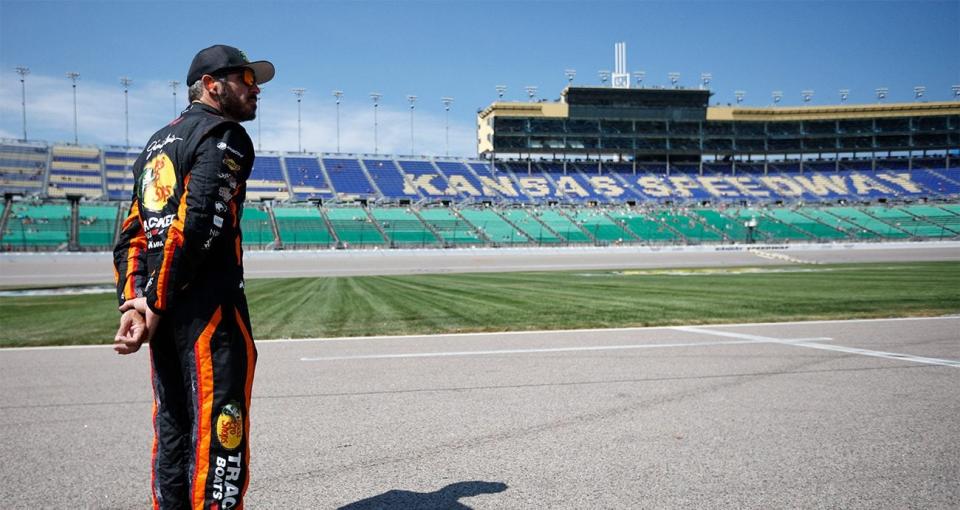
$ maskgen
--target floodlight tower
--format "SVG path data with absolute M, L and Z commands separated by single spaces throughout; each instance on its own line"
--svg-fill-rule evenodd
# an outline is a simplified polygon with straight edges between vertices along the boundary
M 406 97 L 410 105 L 410 125 L 411 145 L 411 149 L 410 153 L 411 155 L 415 154 L 414 145 L 414 115 L 415 103 L 417 99 L 417 95 L 407 95 Z
M 774 102 L 775 105 L 778 105 L 781 101 L 783 97 L 783 92 L 781 91 L 773 91 L 772 94 L 772 98 Z
M 601 85 L 604 87 L 611 74 L 609 70 L 599 70 L 598 74 L 601 80 Z
M 72 81 L 73 96 L 74 114 L 74 129 L 75 139 L 74 144 L 77 145 L 78 143 L 78 124 L 77 101 L 77 80 L 81 75 L 77 72 L 71 72 L 66 72 L 66 77 Z
M 374 154 L 378 154 L 378 120 L 377 116 L 379 101 L 382 97 L 382 94 L 375 92 L 368 95 L 373 100 L 374 114 Z
M 334 90 L 332 93 L 335 98 L 336 108 L 336 131 L 337 147 L 337 151 L 339 154 L 341 150 L 340 135 L 340 106 L 341 100 L 343 96 L 343 91 L 339 90 Z
M 673 88 L 677 88 L 677 84 L 680 78 L 680 73 L 676 72 L 671 72 L 667 74 Z
M 304 88 L 294 88 L 290 90 L 296 96 L 297 100 L 298 124 L 298 152 L 303 152 L 301 140 L 301 106 L 302 98 L 304 94 L 305 90 Z
M 536 95 L 538 88 L 537 86 L 526 86 L 525 89 L 527 93 L 530 100 L 531 101 L 533 101 L 536 96 Z
M 886 98 L 888 94 L 889 90 L 887 87 L 881 87 L 875 89 L 876 95 L 878 102 L 883 102 Z
M 847 101 L 849 97 L 850 91 L 849 89 L 841 89 L 839 90 L 840 100 L 841 104 L 843 104 Z
M 441 100 L 444 106 L 445 110 L 445 155 L 449 157 L 449 114 L 450 108 L 454 100 L 454 97 L 442 97 Z
M 26 120 L 25 95 L 25 78 L 30 72 L 29 68 L 24 66 L 17 66 L 15 69 L 20 78 L 22 97 L 22 107 L 23 129 L 23 139 L 24 143 L 27 139 Z
M 953 95 L 954 99 L 956 100 L 960 100 L 960 85 L 952 85 L 951 88 Z
M 701 73 L 700 77 L 701 79 L 701 90 L 705 90 L 709 88 L 709 85 L 712 80 L 712 73 Z
M 178 117 L 177 96 L 177 89 L 180 83 L 179 81 L 175 80 L 170 80 L 169 84 L 172 90 L 173 99 L 174 113 L 174 118 Z
M 806 90 L 801 91 L 802 98 L 804 103 L 806 104 L 810 102 L 814 94 L 814 90 L 810 89 L 806 89 Z
M 636 77 L 637 88 L 642 88 L 642 83 L 646 73 L 642 70 L 638 70 L 640 71 L 635 71 L 634 73 L 635 79 Z
M 504 94 L 507 89 L 507 86 L 503 85 L 496 85 L 495 88 L 497 92 L 499 101 L 502 101 Z
M 125 145 L 128 149 L 130 147 L 129 138 L 129 121 L 128 98 L 128 89 L 133 80 L 125 76 L 120 78 L 120 82 L 124 89 L 124 104 L 125 126 Z
M 745 96 L 745 91 L 741 90 L 734 91 L 736 103 L 739 105 L 741 104 Z
M 924 97 L 926 91 L 926 87 L 924 86 L 917 86 L 913 87 L 914 92 L 915 100 L 919 100 L 923 97 Z
M 572 86 L 572 83 L 576 74 L 576 70 L 574 69 L 566 69 L 565 71 L 565 75 L 568 81 L 568 86 Z

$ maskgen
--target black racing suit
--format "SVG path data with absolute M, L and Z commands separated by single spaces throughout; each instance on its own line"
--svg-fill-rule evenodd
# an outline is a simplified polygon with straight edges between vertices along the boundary
M 248 481 L 249 449 L 249 407 L 256 356 L 243 285 L 240 221 L 245 194 L 245 184 L 254 163 L 254 148 L 243 126 L 223 118 L 218 110 L 195 102 L 181 116 L 153 135 L 134 165 L 135 188 L 130 208 L 114 252 L 115 273 L 119 302 L 144 296 L 150 309 L 162 316 L 150 346 L 154 395 L 153 508 L 240 509 Z

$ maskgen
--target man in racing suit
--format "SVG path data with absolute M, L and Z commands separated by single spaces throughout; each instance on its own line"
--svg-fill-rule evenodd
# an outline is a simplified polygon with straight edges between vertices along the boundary
M 254 147 L 240 122 L 255 118 L 259 85 L 273 78 L 274 66 L 267 61 L 251 62 L 238 49 L 220 45 L 202 50 L 194 59 L 188 74 L 191 104 L 179 117 L 153 135 L 133 167 L 135 184 L 132 202 L 113 255 L 120 310 L 124 312 L 114 348 L 123 355 L 136 351 L 142 341 L 149 341 L 154 395 L 154 437 L 152 465 L 153 508 L 240 509 L 248 482 L 249 448 L 249 408 L 256 356 L 244 292 L 240 225 L 246 182 L 254 163 Z

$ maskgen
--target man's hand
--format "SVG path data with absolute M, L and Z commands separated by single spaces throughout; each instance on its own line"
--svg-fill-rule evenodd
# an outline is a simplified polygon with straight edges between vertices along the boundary
M 148 343 L 152 340 L 160 320 L 160 316 L 156 314 L 147 306 L 145 297 L 141 297 L 125 301 L 118 309 L 122 312 L 126 312 L 130 310 L 134 310 L 144 317 L 145 321 L 146 332 L 144 341 Z
M 131 354 L 139 350 L 146 337 L 147 330 L 144 318 L 135 309 L 131 309 L 124 312 L 120 320 L 120 325 L 114 340 L 114 349 L 117 353 L 122 355 Z

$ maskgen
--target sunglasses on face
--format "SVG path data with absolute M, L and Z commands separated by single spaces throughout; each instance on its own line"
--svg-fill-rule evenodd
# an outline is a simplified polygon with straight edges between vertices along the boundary
M 216 76 L 221 78 L 225 78 L 233 74 L 241 74 L 241 80 L 246 86 L 251 87 L 256 84 L 256 79 L 255 74 L 253 70 L 249 68 L 241 68 L 243 69 L 227 71 L 222 73 L 218 73 Z

